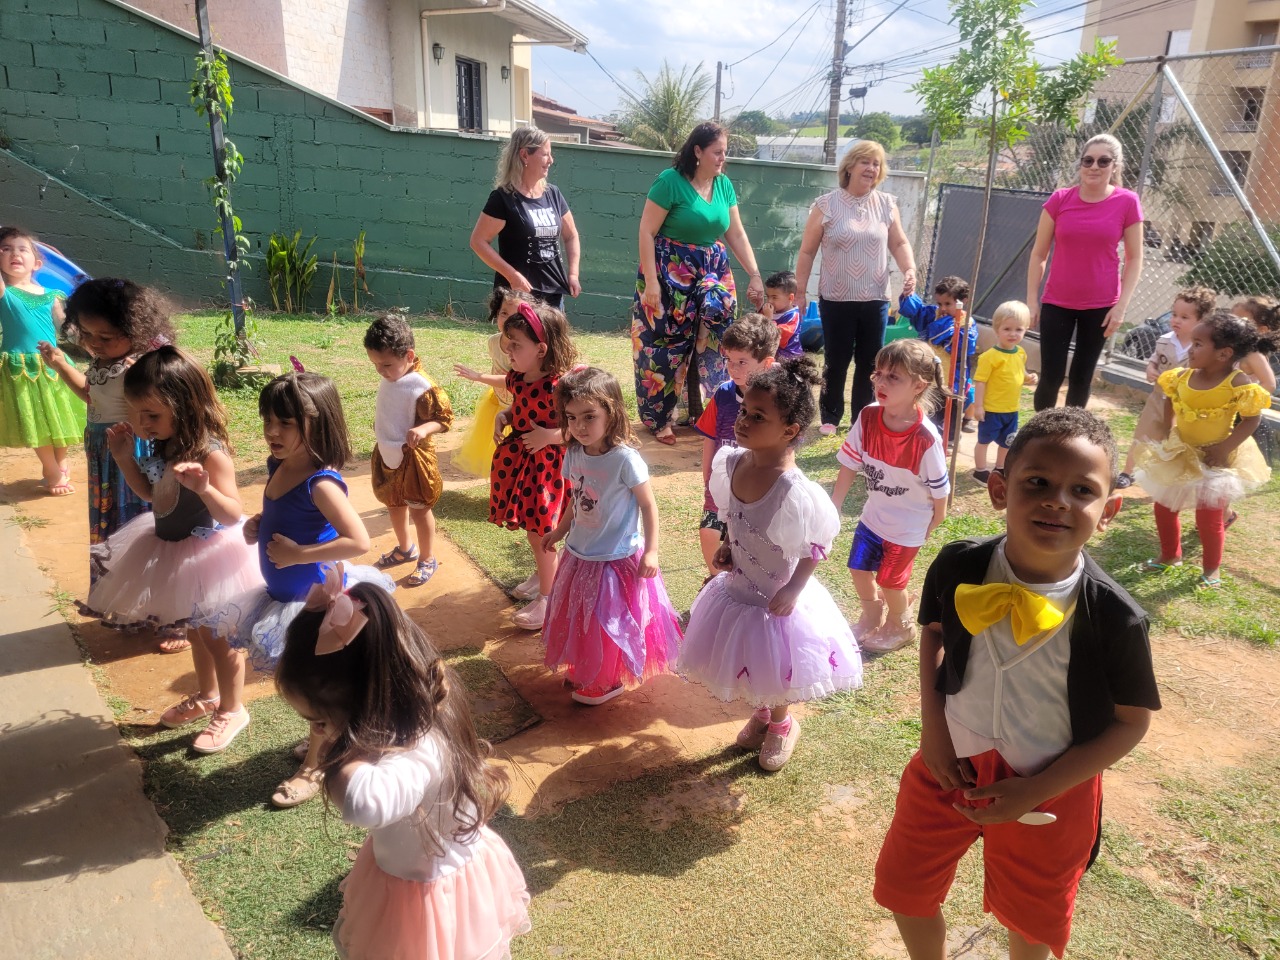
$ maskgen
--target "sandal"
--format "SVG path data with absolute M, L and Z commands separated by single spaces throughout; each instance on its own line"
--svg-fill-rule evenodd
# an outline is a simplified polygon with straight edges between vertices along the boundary
M 301 805 L 316 796 L 320 790 L 325 775 L 317 768 L 300 768 L 295 775 L 280 783 L 270 800 L 277 808 L 288 809 Z
M 655 434 L 655 438 L 659 443 L 670 446 L 676 445 L 677 439 L 674 432 L 663 434 Z
M 419 561 L 413 574 L 405 579 L 404 584 L 408 587 L 417 587 L 426 584 L 433 576 L 439 565 L 434 557 L 428 560 Z
M 416 545 L 408 551 L 404 551 L 397 545 L 393 550 L 381 555 L 374 565 L 380 570 L 414 561 L 418 558 L 418 549 Z
M 64 471 L 57 482 L 50 484 L 46 481 L 45 484 L 48 495 L 55 497 L 61 497 L 71 495 L 75 493 L 76 489 L 70 481 L 68 471 Z
M 1149 558 L 1140 565 L 1140 569 L 1147 572 L 1165 572 L 1183 565 L 1183 561 L 1179 559 L 1166 563 L 1153 558 Z
M 159 643 L 158 644 L 159 652 L 166 655 L 180 653 L 190 649 L 191 645 L 190 641 L 184 637 L 159 637 Z
M 1128 472 L 1121 472 L 1117 477 L 1115 485 L 1116 489 L 1126 489 L 1132 486 L 1135 481 L 1133 476 Z
M 1199 578 L 1197 589 L 1210 590 L 1218 588 L 1222 582 L 1220 577 L 1209 577 L 1203 574 Z

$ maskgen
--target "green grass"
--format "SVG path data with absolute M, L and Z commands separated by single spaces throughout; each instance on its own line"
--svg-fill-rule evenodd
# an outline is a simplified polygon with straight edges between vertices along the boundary
M 750 756 L 720 749 L 631 781 L 618 783 L 538 817 L 499 816 L 493 827 L 510 842 L 530 881 L 534 929 L 512 945 L 514 958 L 874 958 L 877 939 L 895 942 L 890 919 L 871 899 L 871 869 L 891 813 L 902 766 L 919 740 L 915 652 L 908 650 L 868 663 L 865 688 L 810 706 L 796 758 L 779 775 L 764 775 Z M 187 733 L 128 731 L 146 764 L 146 784 L 171 829 L 169 842 L 210 914 L 225 925 L 235 950 L 248 960 L 328 955 L 327 930 L 339 907 L 337 885 L 361 836 L 314 804 L 285 814 L 270 809 L 265 798 L 296 765 L 287 753 L 303 726 L 278 700 L 255 701 L 253 727 L 222 757 L 189 755 Z M 1071 955 L 1076 957 L 1199 960 L 1278 956 L 1275 864 L 1280 861 L 1274 790 L 1280 771 L 1274 748 L 1260 746 L 1258 761 L 1221 782 L 1191 782 L 1157 771 L 1159 801 L 1152 813 L 1159 839 L 1140 841 L 1108 820 L 1103 855 L 1081 885 Z M 1091 552 L 1151 612 L 1154 628 L 1271 647 L 1277 643 L 1277 591 L 1270 573 L 1280 490 L 1276 482 L 1241 506 L 1242 519 L 1228 538 L 1228 580 L 1218 592 L 1195 592 L 1196 567 L 1152 577 L 1136 569 L 1157 544 L 1150 507 L 1132 499 Z M 355 447 L 362 456 L 371 448 L 375 377 L 359 344 L 368 319 L 263 318 L 264 361 L 288 367 L 289 354 L 338 382 Z M 687 610 L 704 575 L 695 529 L 702 509 L 699 472 L 659 469 L 653 479 L 663 525 L 662 567 L 673 601 Z M 487 486 L 479 482 L 446 492 L 437 510 L 443 530 L 498 582 L 515 583 L 529 572 L 525 540 L 487 523 Z M 452 376 L 452 363 L 484 364 L 487 325 L 452 319 L 413 320 L 426 372 L 450 391 L 462 430 L 480 390 Z M 957 537 L 997 534 L 1004 524 L 977 483 L 962 473 L 951 515 L 919 556 L 913 590 L 941 544 Z M 974 958 L 1004 955 L 999 926 L 981 912 L 980 858 L 973 854 L 963 861 L 947 910 L 952 924 L 972 932 Z M 536 720 L 521 701 L 503 701 L 505 677 L 479 652 L 462 650 L 453 659 L 477 703 L 498 700 L 489 717 L 509 732 Z M 226 392 L 241 475 L 255 475 L 265 460 L 253 391 Z M 858 483 L 844 508 L 846 526 L 818 576 L 850 615 L 858 606 L 843 562 L 864 496 Z M 624 334 L 578 336 L 582 358 L 631 381 L 630 345 Z M 798 464 L 812 479 L 831 485 L 838 437 L 815 438 L 798 450 Z M 181 342 L 207 360 L 211 354 L 212 314 L 181 318 Z M 1119 434 L 1131 429 L 1136 403 L 1107 414 Z M 1187 557 L 1196 560 L 1195 531 L 1187 531 Z M 579 775 L 571 760 L 552 777 Z

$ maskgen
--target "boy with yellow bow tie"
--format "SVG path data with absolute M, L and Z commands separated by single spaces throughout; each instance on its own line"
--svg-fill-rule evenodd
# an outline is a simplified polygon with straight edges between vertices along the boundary
M 920 608 L 922 715 L 921 747 L 904 770 L 894 818 L 876 866 L 875 899 L 892 911 L 911 960 L 935 960 L 945 956 L 946 923 L 941 909 L 961 856 L 981 835 L 986 876 L 984 906 L 1008 929 L 1011 960 L 1041 960 L 1065 952 L 1078 882 L 1096 854 L 1100 833 L 1101 773 L 1140 743 L 1159 704 L 1148 641 L 1146 613 L 1083 550 L 1092 533 L 1104 531 L 1121 504 L 1115 488 L 1118 452 L 1106 424 L 1082 408 L 1055 408 L 1038 413 L 1017 435 L 1009 450 L 1004 474 L 993 473 L 988 487 L 993 506 L 1006 512 L 1006 536 L 953 542 L 942 549 L 926 576 Z

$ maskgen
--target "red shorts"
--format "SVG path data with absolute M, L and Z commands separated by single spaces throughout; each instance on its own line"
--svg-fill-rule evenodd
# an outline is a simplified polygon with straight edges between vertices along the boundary
M 1037 808 L 1057 815 L 1056 823 L 1038 826 L 1015 823 L 978 826 L 952 807 L 962 793 L 942 790 L 917 751 L 904 770 L 893 819 L 877 862 L 873 894 L 878 903 L 891 911 L 913 917 L 932 917 L 939 911 L 953 881 L 959 860 L 979 837 L 983 837 L 984 878 L 984 910 L 993 914 L 1002 925 L 1032 942 L 1047 945 L 1059 959 L 1066 949 L 1078 884 L 1089 863 L 1098 834 L 1101 808 L 1101 775 L 1089 779 Z M 1017 775 L 995 750 L 972 758 L 980 787 Z
M 912 572 L 914 560 L 920 548 L 898 545 L 879 536 L 859 520 L 854 535 L 848 565 L 851 570 L 876 572 L 876 582 L 882 589 L 905 590 Z

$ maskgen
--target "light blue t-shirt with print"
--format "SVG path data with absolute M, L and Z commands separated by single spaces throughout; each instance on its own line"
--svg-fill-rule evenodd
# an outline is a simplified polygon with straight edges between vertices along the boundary
M 632 488 L 650 479 L 647 465 L 636 450 L 627 446 L 616 446 L 600 456 L 589 456 L 580 444 L 574 443 L 566 452 L 562 474 L 570 486 L 569 494 L 574 511 L 572 524 L 566 540 L 566 549 L 581 559 L 600 561 L 616 560 L 633 555 L 644 545 L 639 506 Z

